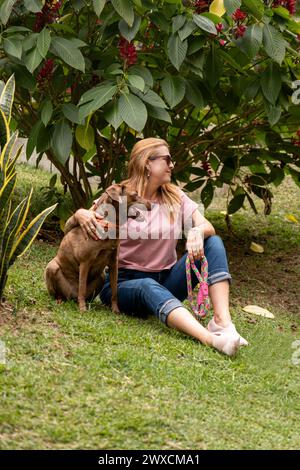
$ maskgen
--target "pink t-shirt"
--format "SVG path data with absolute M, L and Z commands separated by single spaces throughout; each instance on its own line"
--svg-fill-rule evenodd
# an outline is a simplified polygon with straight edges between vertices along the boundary
M 152 272 L 171 268 L 177 261 L 177 255 L 176 250 L 177 240 L 182 237 L 182 231 L 185 231 L 192 227 L 192 213 L 198 208 L 198 204 L 188 197 L 182 190 L 178 188 L 181 198 L 181 206 L 175 214 L 174 222 L 170 223 L 168 212 L 162 203 L 154 202 L 151 203 L 152 207 L 152 211 L 143 211 L 144 221 L 139 222 L 134 219 L 129 218 L 125 224 L 121 227 L 120 235 L 120 242 L 118 264 L 118 268 L 136 269 L 141 271 Z

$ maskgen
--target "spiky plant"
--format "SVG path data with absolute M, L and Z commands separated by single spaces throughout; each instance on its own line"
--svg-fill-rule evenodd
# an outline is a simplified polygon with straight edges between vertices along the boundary
M 15 153 L 15 146 L 19 132 L 14 132 L 11 134 L 9 126 L 11 118 L 11 113 L 14 96 L 15 84 L 14 76 L 12 75 L 5 85 L 1 81 L 0 96 L 0 204 L 0 305 L 3 299 L 3 294 L 7 279 L 9 269 L 18 258 L 26 252 L 36 237 L 46 217 L 55 209 L 56 205 L 51 206 L 40 213 L 25 227 L 25 222 L 29 211 L 31 198 L 33 190 L 32 189 L 27 197 L 15 208 L 12 202 L 17 180 L 17 175 L 15 165 L 22 149 L 21 146 Z

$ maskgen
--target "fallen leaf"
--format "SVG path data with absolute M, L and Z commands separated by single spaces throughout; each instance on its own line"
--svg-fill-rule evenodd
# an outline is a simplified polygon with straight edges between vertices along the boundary
M 264 250 L 263 246 L 258 244 L 254 242 L 251 242 L 250 249 L 251 250 L 254 252 L 259 253 L 263 253 L 264 251 Z
M 295 224 L 299 223 L 298 219 L 292 214 L 289 214 L 285 215 L 285 218 L 289 221 L 293 223 L 297 223 Z
M 254 314 L 262 316 L 268 318 L 275 318 L 273 314 L 269 311 L 268 310 L 258 306 L 254 305 L 249 305 L 245 307 L 243 307 L 243 309 L 245 312 Z
M 230 217 L 232 217 L 232 214 L 227 214 L 227 212 L 225 211 L 220 211 L 221 214 L 226 216 L 227 215 Z

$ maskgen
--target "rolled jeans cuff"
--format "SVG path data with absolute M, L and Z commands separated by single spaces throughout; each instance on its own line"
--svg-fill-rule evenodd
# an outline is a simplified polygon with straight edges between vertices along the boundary
M 210 285 L 211 285 L 224 280 L 228 279 L 228 280 L 231 285 L 232 281 L 232 277 L 229 273 L 225 271 L 221 271 L 221 272 L 214 273 L 210 275 L 209 276 L 207 280 L 209 286 Z
M 181 307 L 184 305 L 178 299 L 174 298 L 175 299 L 170 299 L 165 302 L 160 309 L 158 313 L 159 320 L 166 324 L 167 327 L 167 318 L 170 312 L 176 308 Z

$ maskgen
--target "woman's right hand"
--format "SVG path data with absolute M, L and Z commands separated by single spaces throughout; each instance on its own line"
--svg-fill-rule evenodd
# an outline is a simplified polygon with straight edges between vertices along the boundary
M 102 238 L 98 235 L 97 228 L 97 224 L 102 221 L 104 217 L 94 211 L 85 209 L 81 208 L 83 209 L 78 209 L 75 213 L 75 217 L 83 232 L 86 239 L 91 238 L 95 240 L 99 240 Z

